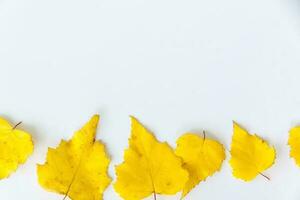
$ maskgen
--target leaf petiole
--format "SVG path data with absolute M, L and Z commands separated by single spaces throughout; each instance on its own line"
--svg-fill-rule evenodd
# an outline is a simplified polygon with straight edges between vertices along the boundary
M 15 130 L 21 123 L 22 125 L 22 121 L 18 122 L 12 129 L 13 130 Z
M 267 176 L 261 173 L 258 173 L 269 181 L 271 180 L 270 177 Z

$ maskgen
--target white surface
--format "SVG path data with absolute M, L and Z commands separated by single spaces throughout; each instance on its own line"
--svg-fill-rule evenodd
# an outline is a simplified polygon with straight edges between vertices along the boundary
M 239 122 L 250 131 L 258 133 L 276 147 L 278 153 L 276 163 L 271 169 L 264 173 L 271 177 L 270 183 L 262 177 L 257 177 L 253 182 L 245 183 L 233 178 L 227 160 L 223 165 L 222 171 L 197 186 L 186 199 L 218 200 L 222 199 L 265 200 L 295 200 L 300 198 L 300 170 L 288 156 L 287 135 L 289 129 L 300 122 L 300 36 L 299 32 L 300 16 L 300 3 L 296 0 L 253 0 L 249 1 L 231 0 L 212 0 L 208 1 L 194 0 L 179 1 L 175 0 L 53 0 L 49 1 L 31 0 L 0 0 L 0 114 L 8 118 L 13 122 L 23 121 L 22 128 L 33 133 L 35 142 L 35 152 L 28 162 L 8 179 L 0 181 L 0 199 L 11 200 L 29 199 L 34 200 L 57 200 L 63 197 L 46 191 L 38 186 L 35 164 L 44 162 L 47 146 L 56 146 L 62 138 L 67 139 L 94 113 L 100 113 L 102 118 L 98 136 L 106 143 L 112 158 L 109 174 L 115 178 L 113 166 L 121 162 L 123 153 L 129 134 L 129 114 L 134 115 L 152 130 L 160 140 L 167 140 L 173 147 L 177 137 L 187 131 L 196 131 L 207 130 L 211 137 L 217 138 L 229 148 L 231 140 L 233 119 Z M 110 186 L 105 195 L 106 200 L 120 199 Z M 179 195 L 172 197 L 159 196 L 158 200 L 169 199 L 180 199 Z

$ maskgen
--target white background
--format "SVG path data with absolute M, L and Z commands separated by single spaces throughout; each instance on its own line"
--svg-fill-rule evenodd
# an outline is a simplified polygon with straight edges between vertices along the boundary
M 29 199 L 34 200 L 61 200 L 62 196 L 45 191 L 38 185 L 35 164 L 44 162 L 48 146 L 56 146 L 62 138 L 67 139 L 96 112 L 102 116 L 98 137 L 106 144 L 112 160 L 109 172 L 114 179 L 114 166 L 122 161 L 123 150 L 127 147 L 130 126 L 129 115 L 134 115 L 157 135 L 159 140 L 168 141 L 173 147 L 177 137 L 187 131 L 208 131 L 210 137 L 216 138 L 229 148 L 232 134 L 232 120 L 235 120 L 252 132 L 258 133 L 277 148 L 277 159 L 275 165 L 264 173 L 271 178 L 271 182 L 260 176 L 250 183 L 245 183 L 232 177 L 228 159 L 224 163 L 221 171 L 196 187 L 186 199 L 218 200 L 222 199 L 265 200 L 295 200 L 300 198 L 300 170 L 288 156 L 289 149 L 287 145 L 288 130 L 300 122 L 300 2 L 296 0 L 208 0 L 66 0 L 0 0 L 0 114 L 14 123 L 24 121 L 20 128 L 32 132 L 35 143 L 35 151 L 26 164 L 22 166 L 8 179 L 0 180 L 0 199 L 9 200 Z M 110 186 L 103 197 L 107 200 L 115 200 L 120 199 Z M 179 195 L 172 197 L 159 196 L 158 200 L 179 199 Z

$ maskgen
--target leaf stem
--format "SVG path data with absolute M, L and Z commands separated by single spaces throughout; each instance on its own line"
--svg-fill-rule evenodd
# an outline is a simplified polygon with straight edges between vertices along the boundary
M 13 130 L 14 130 L 23 122 L 21 121 L 17 123 L 12 129 Z
M 155 190 L 153 194 L 154 200 L 157 200 L 156 194 Z
M 269 181 L 271 180 L 269 177 L 261 173 L 258 173 Z

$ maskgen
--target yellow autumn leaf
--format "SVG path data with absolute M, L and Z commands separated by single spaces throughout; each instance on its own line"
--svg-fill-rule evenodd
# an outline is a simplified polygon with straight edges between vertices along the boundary
M 0 118 L 0 174 L 0 179 L 6 178 L 17 169 L 19 165 L 25 163 L 28 157 L 32 154 L 33 150 L 33 144 L 31 135 L 28 133 L 17 129 L 17 125 L 12 127 L 4 118 Z
M 175 155 L 172 148 L 166 143 L 161 143 L 145 128 L 135 118 L 131 117 L 131 137 L 129 140 L 129 148 L 125 150 L 124 157 L 124 162 L 116 167 L 116 171 L 117 179 L 114 185 L 116 192 L 123 198 L 127 200 L 139 200 L 145 198 L 153 193 L 156 199 L 156 194 L 165 194 L 169 195 L 177 193 L 183 189 L 188 178 L 188 172 L 183 168 L 181 159 Z
M 231 155 L 230 164 L 232 168 L 233 176 L 237 178 L 241 179 L 245 181 L 249 181 L 255 178 L 259 174 L 267 178 L 269 178 L 261 173 L 273 165 L 275 159 L 276 153 L 274 148 L 270 146 L 263 140 L 259 136 L 250 134 L 236 123 L 233 123 L 233 133 L 231 147 L 231 152 L 230 150 Z
M 200 181 L 204 181 L 208 177 L 212 175 L 217 171 L 219 171 L 223 162 L 225 158 L 225 153 L 223 145 L 216 141 L 211 139 L 206 138 L 204 133 L 204 137 L 201 137 L 195 134 L 190 133 L 186 133 L 180 137 L 177 141 L 177 147 L 175 151 L 176 155 L 180 156 L 183 160 L 184 164 L 184 167 L 188 170 L 189 174 L 189 179 L 186 184 L 183 190 L 182 194 L 182 198 L 188 194 Z
M 298 166 L 300 167 L 300 127 L 298 126 L 293 128 L 292 128 L 289 133 L 289 136 L 288 143 L 290 147 L 290 157 L 294 158 L 295 161 Z
M 99 119 L 99 115 L 94 115 L 80 130 L 76 132 L 71 140 L 67 141 L 62 140 L 58 147 L 54 149 L 50 147 L 48 150 L 46 163 L 42 165 L 38 165 L 37 168 L 38 180 L 41 186 L 48 190 L 62 194 L 69 197 L 73 200 L 98 200 L 102 199 L 103 193 L 111 181 L 110 177 L 108 176 L 107 171 L 110 161 L 105 151 L 105 146 L 99 141 L 95 141 L 97 126 Z

